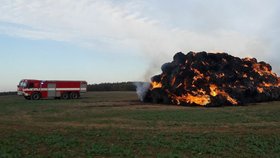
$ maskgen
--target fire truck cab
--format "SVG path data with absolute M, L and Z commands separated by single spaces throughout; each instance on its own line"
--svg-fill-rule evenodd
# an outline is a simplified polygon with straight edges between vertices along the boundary
M 28 100 L 33 99 L 31 100 L 48 99 L 60 98 L 65 99 L 77 99 L 82 95 L 86 93 L 87 89 L 87 82 L 85 81 L 80 81 L 52 80 L 41 80 L 27 79 L 22 79 L 17 87 L 17 94 L 21 96 L 25 96 L 23 97 Z

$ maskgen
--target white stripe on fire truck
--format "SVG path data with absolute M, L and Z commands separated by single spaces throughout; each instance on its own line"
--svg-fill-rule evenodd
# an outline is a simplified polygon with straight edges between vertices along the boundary
M 60 91 L 67 91 L 80 90 L 84 91 L 87 89 L 85 88 L 43 88 L 37 89 L 39 88 L 35 88 L 31 89 L 22 89 L 25 91 L 55 91 L 53 90 Z

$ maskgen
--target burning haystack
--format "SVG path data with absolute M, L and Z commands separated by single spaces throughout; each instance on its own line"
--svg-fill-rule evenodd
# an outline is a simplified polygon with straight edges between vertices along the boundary
M 212 53 L 200 52 L 198 53 L 190 52 L 186 55 L 180 52 L 175 54 L 172 62 L 163 64 L 161 68 L 162 73 L 151 78 L 151 84 L 144 98 L 144 101 L 149 102 L 184 105 L 213 106 L 235 105 L 239 105 L 247 103 L 280 100 L 280 80 L 275 73 L 272 72 L 271 66 L 263 61 L 259 62 L 254 58 L 245 58 L 241 59 L 230 55 L 226 53 Z

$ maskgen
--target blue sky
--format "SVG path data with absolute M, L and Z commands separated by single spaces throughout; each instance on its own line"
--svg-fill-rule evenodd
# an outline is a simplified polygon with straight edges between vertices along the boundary
M 1 74 L 0 91 L 11 91 L 16 90 L 16 86 L 21 78 L 49 79 L 86 80 L 90 83 L 131 81 L 147 81 L 151 76 L 160 72 L 160 66 L 165 62 L 171 61 L 174 54 L 179 51 L 185 52 L 194 51 L 227 52 L 233 55 L 241 57 L 249 56 L 268 62 L 273 66 L 273 70 L 279 74 L 280 70 L 279 62 L 280 58 L 279 52 L 280 44 L 279 40 L 280 28 L 279 16 L 280 12 L 280 3 L 276 0 L 208 0 L 177 0 L 173 1 L 165 0 L 82 0 L 78 1 L 70 0 L 1 0 L 0 13 L 0 70 Z

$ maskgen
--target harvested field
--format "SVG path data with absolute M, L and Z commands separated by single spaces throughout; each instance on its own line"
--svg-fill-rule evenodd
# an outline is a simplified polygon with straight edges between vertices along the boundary
M 74 100 L 48 100 L 30 101 L 18 96 L 0 96 L 0 157 L 280 157 L 280 102 L 270 102 L 251 105 L 213 108 L 188 107 L 169 105 L 140 103 L 134 92 L 89 92 L 82 99 Z

